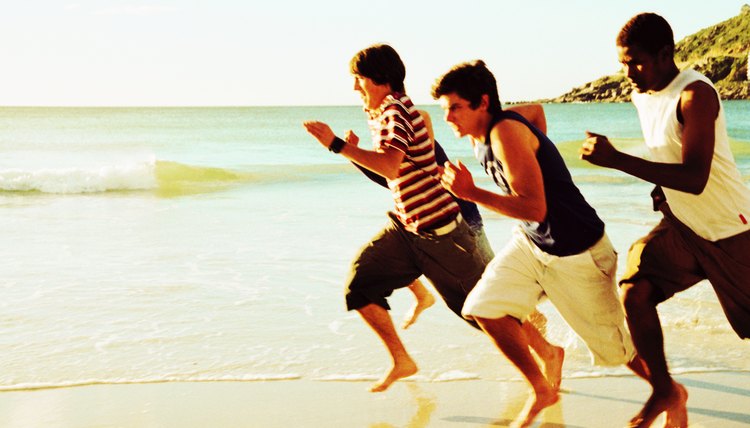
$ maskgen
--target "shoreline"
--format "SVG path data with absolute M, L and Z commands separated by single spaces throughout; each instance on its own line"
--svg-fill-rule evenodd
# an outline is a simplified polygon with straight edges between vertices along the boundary
M 131 380 L 86 380 L 55 384 L 21 384 L 6 386 L 0 386 L 0 396 L 5 393 L 42 391 L 49 390 L 98 386 L 145 385 L 172 383 L 186 384 L 229 383 L 249 384 L 256 383 L 302 381 L 312 383 L 367 383 L 374 382 L 380 378 L 380 374 L 366 375 L 350 375 L 315 377 L 307 377 L 297 374 L 285 374 L 281 375 L 250 376 L 243 378 L 238 377 L 216 378 L 174 378 Z M 482 378 L 475 374 L 466 372 L 457 371 L 446 373 L 434 379 L 427 379 L 419 373 L 398 382 L 426 384 L 433 384 L 476 381 L 494 383 L 519 383 L 524 382 L 519 372 L 517 377 L 507 378 L 499 377 L 494 379 Z M 677 367 L 669 370 L 674 377 L 689 375 L 736 374 L 750 376 L 750 370 L 721 368 L 681 368 Z M 632 372 L 623 368 L 622 373 L 585 371 L 572 372 L 561 377 L 563 381 L 591 380 L 607 378 L 615 379 L 633 377 Z
M 31 427 L 44 426 L 67 427 L 95 426 L 100 427 L 275 427 L 405 427 L 409 428 L 507 426 L 521 410 L 528 394 L 527 385 L 518 381 L 462 380 L 440 382 L 400 381 L 383 393 L 368 393 L 369 381 L 294 380 L 169 382 L 107 384 L 0 392 L 0 427 Z M 546 410 L 533 426 L 558 427 L 622 427 L 639 409 L 648 396 L 648 385 L 633 375 L 577 378 L 564 378 L 560 402 Z M 705 372 L 674 375 L 676 380 L 684 384 L 689 392 L 688 408 L 691 427 L 735 427 L 750 426 L 750 372 Z M 662 426 L 662 416 L 653 426 Z

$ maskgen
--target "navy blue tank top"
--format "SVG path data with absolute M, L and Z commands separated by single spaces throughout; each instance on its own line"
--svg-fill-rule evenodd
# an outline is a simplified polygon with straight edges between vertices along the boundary
M 548 137 L 519 114 L 512 111 L 503 111 L 494 116 L 486 135 L 485 144 L 477 143 L 475 147 L 475 155 L 485 170 L 506 195 L 512 194 L 504 173 L 503 166 L 495 157 L 491 149 L 490 133 L 495 124 L 503 120 L 515 120 L 527 126 L 540 142 L 536 155 L 542 173 L 547 209 L 547 214 L 543 222 L 522 221 L 522 227 L 527 236 L 544 252 L 558 256 L 566 256 L 580 253 L 588 249 L 602 237 L 604 232 L 604 224 L 595 211 L 586 201 L 574 183 L 566 166 L 557 149 Z

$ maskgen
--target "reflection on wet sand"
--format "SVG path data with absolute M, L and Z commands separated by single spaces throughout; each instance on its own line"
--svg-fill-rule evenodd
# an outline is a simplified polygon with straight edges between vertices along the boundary
M 426 393 L 418 384 L 409 382 L 406 385 L 413 400 L 416 408 L 416 411 L 404 428 L 425 428 L 430 426 L 430 422 L 432 415 L 437 407 L 434 396 Z M 388 423 L 381 422 L 372 424 L 371 423 L 370 428 L 397 428 L 393 425 Z
M 498 393 L 494 391 L 491 393 L 497 393 L 497 402 L 500 409 L 498 418 L 491 418 L 475 416 L 454 416 L 443 418 L 444 421 L 476 424 L 477 426 L 494 427 L 518 427 L 523 418 L 522 414 L 531 391 L 523 384 L 519 383 L 510 383 L 508 384 L 500 384 L 502 390 Z M 545 409 L 537 418 L 532 425 L 541 428 L 575 428 L 563 423 L 562 399 L 556 404 Z

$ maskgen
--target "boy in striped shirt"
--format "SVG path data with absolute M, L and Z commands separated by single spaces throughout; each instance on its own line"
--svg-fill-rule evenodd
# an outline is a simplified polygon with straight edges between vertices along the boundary
M 357 164 L 386 178 L 395 202 L 395 211 L 389 213 L 390 221 L 360 252 L 353 262 L 346 292 L 347 310 L 357 310 L 384 343 L 392 358 L 393 366 L 370 390 L 376 392 L 385 390 L 397 380 L 417 373 L 417 365 L 404 348 L 388 312 L 389 306 L 386 299 L 395 289 L 406 287 L 423 274 L 430 280 L 449 308 L 459 316 L 467 295 L 480 277 L 488 260 L 484 253 L 478 248 L 476 236 L 460 215 L 458 205 L 440 183 L 433 142 L 429 135 L 423 118 L 405 93 L 404 84 L 405 68 L 398 54 L 389 45 L 375 45 L 360 51 L 349 64 L 355 79 L 354 89 L 361 94 L 373 138 L 374 150 L 358 148 L 356 138 L 349 138 L 345 141 L 335 136 L 328 124 L 312 121 L 303 123 L 305 127 L 323 146 Z M 543 357 L 551 347 L 531 325 L 526 323 L 538 346 L 533 348 Z

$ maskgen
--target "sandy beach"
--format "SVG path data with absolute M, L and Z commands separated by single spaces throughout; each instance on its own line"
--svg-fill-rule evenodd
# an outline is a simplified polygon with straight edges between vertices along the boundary
M 100 385 L 0 393 L 0 426 L 7 427 L 293 427 L 368 427 L 372 428 L 473 427 L 508 426 L 523 406 L 527 391 L 523 383 L 480 380 L 445 382 L 401 381 L 382 394 L 367 393 L 368 382 L 335 382 L 300 380 L 254 382 L 207 382 Z M 635 377 L 615 377 L 564 379 L 561 403 L 548 409 L 533 426 L 539 427 L 621 427 L 637 411 L 648 392 L 647 385 Z M 689 389 L 690 427 L 750 427 L 750 373 L 738 372 L 684 374 L 676 377 Z M 661 418 L 653 426 L 663 425 Z

